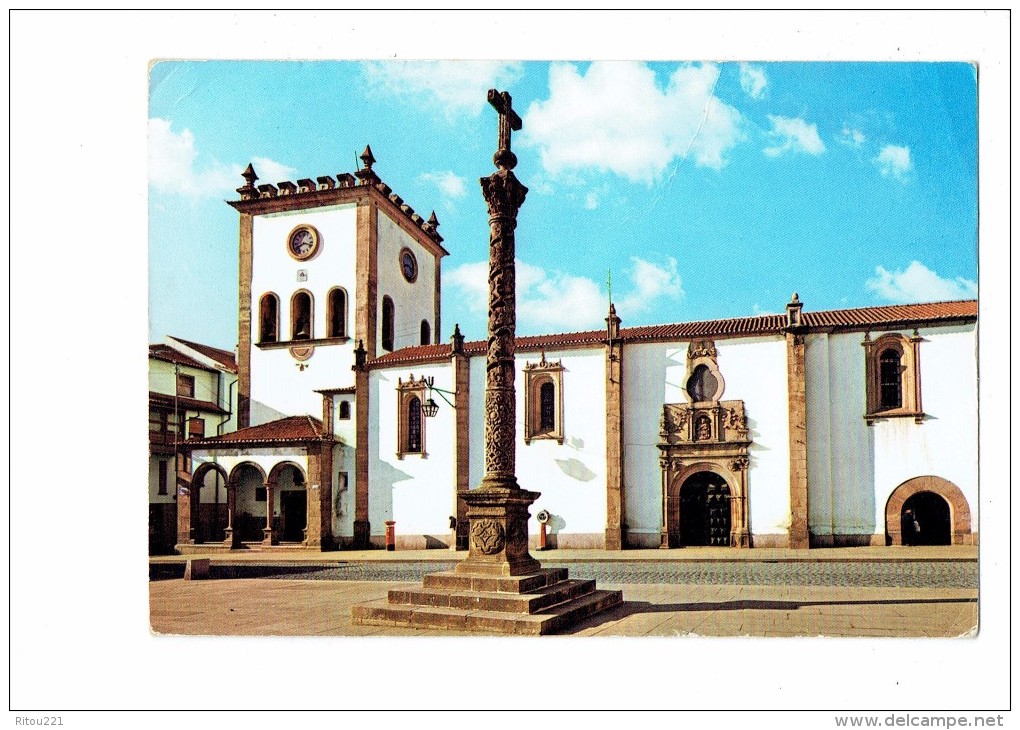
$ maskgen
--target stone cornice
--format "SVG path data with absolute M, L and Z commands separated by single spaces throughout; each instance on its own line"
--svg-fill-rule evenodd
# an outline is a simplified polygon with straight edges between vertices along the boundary
M 441 245 L 443 238 L 438 232 L 438 223 L 433 216 L 427 220 L 421 217 L 381 180 L 357 183 L 351 176 L 341 176 L 339 185 L 330 177 L 322 177 L 317 185 L 312 185 L 310 180 L 304 179 L 298 184 L 265 185 L 249 188 L 238 188 L 242 199 L 225 201 L 239 212 L 251 215 L 261 215 L 313 209 L 344 204 L 364 204 L 371 199 L 388 211 L 389 217 L 437 258 L 448 255 L 448 251 Z

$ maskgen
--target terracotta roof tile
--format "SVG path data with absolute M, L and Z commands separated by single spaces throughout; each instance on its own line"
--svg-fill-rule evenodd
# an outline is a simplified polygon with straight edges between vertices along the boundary
M 978 312 L 977 300 L 962 301 L 896 305 L 802 313 L 803 322 L 809 329 L 864 329 L 872 327 L 917 326 L 933 323 L 975 320 Z M 688 340 L 701 337 L 780 335 L 786 326 L 786 314 L 770 314 L 749 317 L 621 328 L 621 337 L 626 342 L 673 340 Z M 606 338 L 606 329 L 579 332 L 517 337 L 516 350 L 530 350 L 577 347 L 602 343 Z M 450 358 L 451 348 L 450 344 L 413 346 L 385 354 L 372 362 L 370 367 L 387 367 L 400 364 L 437 362 Z M 486 341 L 464 342 L 464 352 L 469 355 L 485 353 Z
M 182 353 L 167 345 L 161 344 L 149 344 L 149 357 L 159 360 L 212 372 L 217 372 L 214 368 L 199 362 L 189 356 Z
M 351 395 L 356 393 L 356 387 L 352 385 L 343 387 L 320 389 L 316 389 L 315 392 L 325 395 Z
M 156 407 L 160 409 L 173 409 L 175 406 L 175 399 L 177 407 L 182 411 L 187 410 L 199 410 L 226 415 L 228 412 L 215 403 L 177 395 L 176 400 L 174 395 L 149 391 L 149 403 L 150 407 Z
M 237 372 L 237 366 L 234 352 L 220 349 L 211 346 L 193 342 L 172 335 L 173 339 L 193 349 L 214 360 L 224 367 L 232 372 Z
M 332 438 L 325 435 L 321 421 L 309 416 L 292 416 L 214 437 L 189 441 L 188 446 L 192 448 L 208 448 L 280 444 L 298 444 Z

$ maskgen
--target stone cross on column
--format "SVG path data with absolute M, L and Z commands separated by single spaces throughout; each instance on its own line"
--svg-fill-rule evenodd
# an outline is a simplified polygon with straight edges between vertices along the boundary
M 518 131 L 522 128 L 522 120 L 512 107 L 512 98 L 507 91 L 499 92 L 495 89 L 490 89 L 487 96 L 488 102 L 499 112 L 498 137 L 498 148 L 494 156 L 494 162 L 500 170 L 512 170 L 517 164 L 516 156 L 511 152 L 511 130 Z
M 469 557 L 455 569 L 460 573 L 512 576 L 528 574 L 540 570 L 540 564 L 528 554 L 528 507 L 540 495 L 520 488 L 515 477 L 516 413 L 514 381 L 515 375 L 515 230 L 518 211 L 527 193 L 527 188 L 517 180 L 512 170 L 518 161 L 510 149 L 511 130 L 520 130 L 523 122 L 514 111 L 509 92 L 488 91 L 488 100 L 499 113 L 499 146 L 493 158 L 497 171 L 479 181 L 489 211 L 490 240 L 488 332 L 484 404 L 484 457 L 485 471 L 480 488 L 466 491 L 461 498 L 468 505 L 469 535 Z
M 512 110 L 510 94 L 493 89 L 488 92 L 488 100 L 499 112 L 499 148 L 493 158 L 499 170 L 479 181 L 489 210 L 490 240 L 488 332 L 485 397 L 485 477 L 483 486 L 499 486 L 516 487 L 515 472 L 515 393 L 514 389 L 515 317 L 515 230 L 518 211 L 526 196 L 527 188 L 517 180 L 512 170 L 517 160 L 510 150 L 510 132 L 523 126 L 520 117 Z

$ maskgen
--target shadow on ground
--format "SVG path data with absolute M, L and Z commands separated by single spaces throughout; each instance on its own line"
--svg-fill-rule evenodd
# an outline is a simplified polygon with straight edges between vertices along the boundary
M 849 600 L 797 601 L 745 599 L 717 602 L 661 603 L 653 603 L 646 601 L 625 601 L 617 607 L 599 614 L 562 632 L 568 635 L 640 614 L 734 611 L 757 610 L 792 611 L 805 607 L 822 606 L 869 606 L 892 605 L 912 605 L 977 604 L 978 598 L 905 598 L 899 599 Z

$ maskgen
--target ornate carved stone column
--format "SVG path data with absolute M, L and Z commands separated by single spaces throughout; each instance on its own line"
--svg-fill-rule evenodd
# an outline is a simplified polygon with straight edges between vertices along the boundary
M 520 488 L 515 478 L 515 422 L 514 355 L 515 343 L 514 232 L 517 212 L 528 190 L 511 173 L 516 161 L 510 149 L 510 130 L 521 128 L 521 119 L 512 111 L 510 94 L 490 89 L 487 100 L 499 111 L 499 148 L 494 157 L 498 171 L 480 181 L 490 216 L 490 292 L 485 391 L 484 448 L 485 473 L 479 487 L 461 494 L 468 522 L 468 557 L 452 571 L 425 575 L 422 590 L 391 590 L 387 598 L 352 606 L 352 622 L 356 625 L 383 624 L 522 635 L 551 633 L 622 602 L 622 591 L 597 590 L 594 581 L 570 580 L 564 568 L 545 568 L 528 553 L 528 508 L 541 495 Z M 467 392 L 462 396 L 458 379 L 458 413 L 467 411 Z M 455 363 L 462 345 L 455 334 L 453 351 Z
M 463 495 L 469 521 L 469 556 L 457 568 L 458 572 L 513 576 L 537 571 L 541 565 L 528 554 L 528 507 L 541 495 L 520 488 L 515 477 L 515 334 L 516 312 L 515 283 L 515 229 L 518 210 L 525 200 L 527 189 L 512 173 L 517 161 L 511 149 L 511 130 L 519 130 L 523 123 L 513 108 L 510 94 L 492 89 L 488 94 L 488 101 L 499 113 L 499 146 L 493 159 L 498 171 L 479 180 L 489 213 L 490 237 L 488 332 L 485 388 L 484 453 L 485 473 L 480 487 Z

